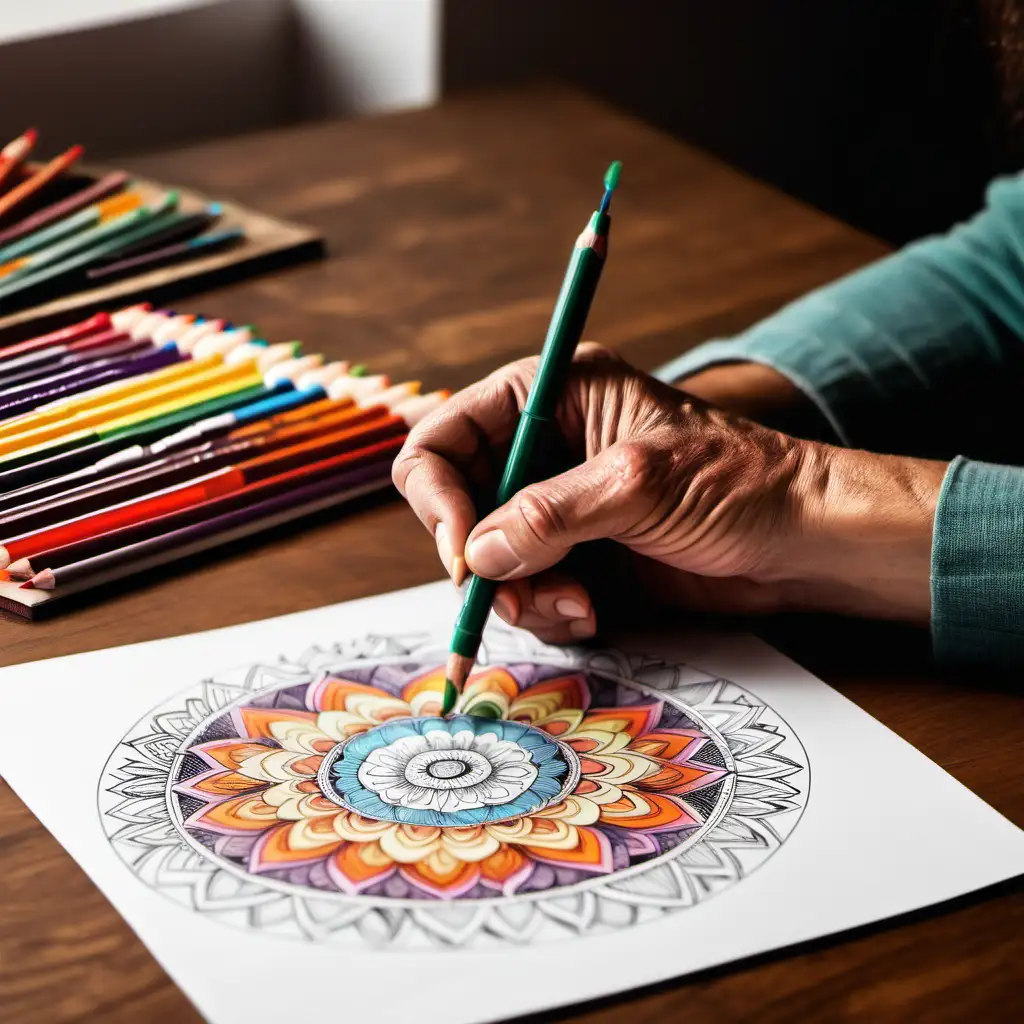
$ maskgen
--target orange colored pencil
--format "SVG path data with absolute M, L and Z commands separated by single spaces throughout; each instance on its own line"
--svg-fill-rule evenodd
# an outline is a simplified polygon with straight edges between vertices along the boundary
M 6 145 L 0 152 L 0 187 L 10 175 L 26 158 L 33 148 L 37 138 L 37 133 L 35 129 L 29 129 L 23 134 Z
M 76 145 L 55 158 L 21 183 L 0 197 L 0 217 L 4 216 L 20 203 L 35 194 L 69 168 L 77 161 L 84 151 L 82 146 Z

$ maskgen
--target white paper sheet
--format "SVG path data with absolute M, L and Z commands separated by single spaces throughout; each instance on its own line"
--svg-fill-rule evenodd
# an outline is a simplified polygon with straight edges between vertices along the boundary
M 975 890 L 1024 872 L 1024 834 L 884 726 L 773 650 L 752 637 L 660 637 L 626 644 L 635 654 L 556 651 L 514 631 L 496 631 L 484 659 L 517 667 L 521 701 L 533 683 L 521 666 L 538 662 L 540 676 L 563 677 L 582 668 L 594 703 L 660 706 L 635 732 L 625 759 L 607 717 L 593 756 L 594 720 L 572 716 L 557 756 L 576 761 L 584 785 L 570 815 L 563 800 L 539 842 L 557 833 L 587 852 L 583 831 L 593 838 L 584 870 L 555 868 L 542 847 L 515 847 L 516 821 L 466 830 L 463 851 L 429 862 L 475 878 L 484 840 L 503 849 L 491 873 L 526 860 L 509 893 L 483 884 L 444 899 L 425 891 L 419 870 L 387 861 L 378 889 L 343 892 L 318 861 L 283 879 L 248 850 L 244 867 L 234 846 L 212 853 L 167 807 L 191 810 L 171 787 L 199 770 L 178 752 L 226 731 L 221 704 L 251 705 L 256 692 L 296 693 L 325 669 L 350 678 L 378 671 L 377 680 L 440 662 L 458 599 L 442 584 L 221 630 L 8 668 L 0 671 L 0 773 L 99 886 L 203 1014 L 214 1024 L 372 1016 L 376 1022 L 473 1022 L 499 1019 L 614 993 L 877 921 Z M 701 739 L 675 766 L 689 781 L 638 772 L 653 733 L 680 734 L 688 715 Z M 692 823 L 640 827 L 659 787 L 697 787 L 657 804 L 663 817 L 692 811 Z M 346 703 L 351 725 L 367 708 Z

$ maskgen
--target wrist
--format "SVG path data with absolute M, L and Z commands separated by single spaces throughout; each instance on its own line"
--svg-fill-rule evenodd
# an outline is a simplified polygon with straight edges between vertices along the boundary
M 783 572 L 789 605 L 844 614 L 928 624 L 931 611 L 930 579 L 932 540 L 938 496 L 948 464 L 935 461 L 881 455 L 804 442 L 799 468 L 791 491 L 796 542 Z
M 786 433 L 817 437 L 829 437 L 832 433 L 827 423 L 804 393 L 787 377 L 772 367 L 756 362 L 744 362 L 714 365 L 674 382 L 675 386 L 708 404 Z

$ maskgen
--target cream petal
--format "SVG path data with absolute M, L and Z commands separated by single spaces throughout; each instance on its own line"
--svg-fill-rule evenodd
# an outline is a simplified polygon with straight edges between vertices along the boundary
M 278 750 L 268 749 L 267 753 L 256 754 L 244 759 L 239 766 L 238 772 L 246 777 L 263 781 L 279 782 L 292 781 L 307 781 L 312 777 L 307 773 L 300 773 L 292 770 L 291 766 L 309 756 L 305 753 L 298 753 L 288 750 Z
M 299 721 L 292 719 L 282 719 L 270 723 L 268 728 L 270 733 L 281 745 L 284 749 L 293 753 L 304 754 L 324 753 L 322 749 L 317 749 L 314 744 L 328 742 L 332 739 L 316 724 L 309 721 Z

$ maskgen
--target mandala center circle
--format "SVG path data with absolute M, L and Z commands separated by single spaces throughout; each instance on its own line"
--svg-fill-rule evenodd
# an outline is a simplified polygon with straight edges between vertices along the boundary
M 491 776 L 494 769 L 487 757 L 474 751 L 467 750 L 455 752 L 427 751 L 412 756 L 404 766 L 404 779 L 411 785 L 435 789 L 462 789 L 479 784 Z M 364 783 L 373 788 L 372 782 L 365 778 Z
M 427 718 L 394 719 L 340 743 L 326 755 L 317 776 L 323 796 L 364 817 L 416 825 L 461 827 L 517 818 L 561 801 L 578 783 L 582 769 L 576 753 L 542 730 L 516 722 L 461 715 L 451 719 Z
M 462 761 L 455 760 L 451 761 L 442 761 L 436 762 L 426 768 L 426 773 L 435 779 L 442 780 L 456 779 L 468 773 L 471 769 L 469 765 Z

